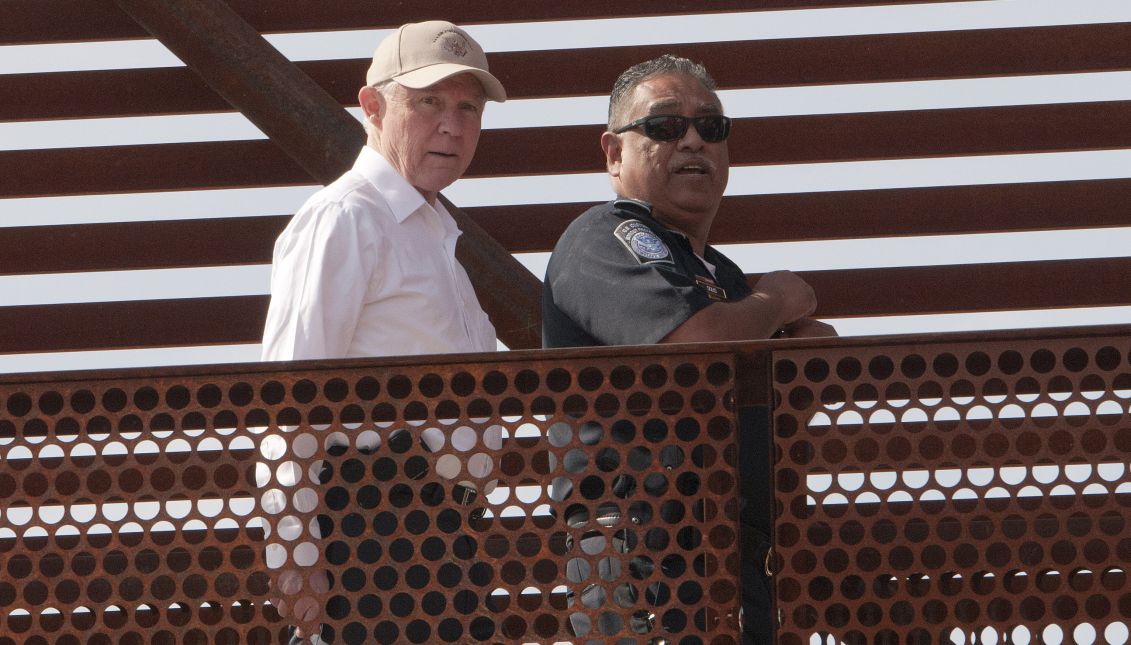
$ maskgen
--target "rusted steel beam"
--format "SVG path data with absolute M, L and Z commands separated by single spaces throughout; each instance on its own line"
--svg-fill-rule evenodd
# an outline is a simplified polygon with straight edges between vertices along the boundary
M 255 343 L 261 339 L 268 303 L 267 296 L 233 296 L 227 297 L 66 304 L 60 305 L 27 305 L 0 307 L 0 353 L 33 353 L 40 352 Z
M 428 12 L 460 24 L 606 18 L 690 13 L 831 7 L 843 6 L 846 0 L 712 0 L 709 7 L 696 0 L 624 0 L 614 3 L 574 0 L 545 3 L 526 0 L 448 0 L 429 3 Z M 0 44 L 129 38 L 145 36 L 144 32 L 118 11 L 111 0 L 5 0 L 0 5 Z M 337 0 L 331 2 L 260 0 L 231 0 L 229 4 L 257 30 L 267 32 L 395 27 L 401 23 L 423 19 L 418 2 L 383 2 L 376 13 L 373 0 Z M 908 0 L 869 0 L 868 4 L 900 4 Z M 953 2 L 957 0 L 916 0 L 920 3 Z
M 1006 232 L 1131 226 L 1131 179 L 931 187 L 725 196 L 714 222 L 710 237 L 713 244 Z M 598 201 L 525 205 L 504 205 L 469 208 L 465 210 L 512 252 L 537 252 L 550 250 L 571 221 Z
M 204 0 L 188 3 L 171 0 L 116 0 L 118 5 L 198 74 L 215 91 L 259 127 L 318 182 L 329 183 L 349 167 L 364 141 L 363 128 L 312 81 L 272 47 L 221 0 Z
M 179 190 L 191 190 L 308 185 L 320 182 L 291 155 L 269 140 L 242 140 L 51 149 L 0 151 L 0 175 L 6 178 L 0 186 L 0 198 Z M 58 176 L 68 176 L 68 182 L 56 181 Z M 39 171 L 51 174 L 36 178 Z
M 1131 179 L 955 186 L 757 195 L 735 195 L 724 198 L 710 235 L 714 244 L 809 240 L 1074 229 L 1130 226 L 1131 214 L 1124 205 L 1131 202 Z M 287 223 L 289 215 L 190 220 L 12 227 L 4 229 L 5 253 L 0 254 L 0 275 L 256 264 L 271 262 L 272 241 Z M 571 221 L 598 201 L 540 204 L 481 206 L 462 210 L 511 253 L 549 251 Z
M 487 55 L 493 72 L 505 83 L 510 98 L 541 98 L 561 96 L 607 94 L 619 72 L 631 65 L 669 51 L 706 64 L 722 89 L 728 89 L 1024 75 L 1119 71 L 1131 69 L 1131 23 L 1115 23 L 961 31 L 671 44 L 570 50 L 566 57 L 561 50 L 498 52 Z M 0 75 L 0 120 L 16 120 L 220 111 L 229 107 L 184 67 L 150 69 L 77 71 L 46 74 Z M 353 104 L 356 99 L 356 79 L 364 77 L 368 59 L 302 61 L 296 65 L 342 104 Z M 85 97 L 80 103 L 72 99 L 78 93 Z
M 442 200 L 463 233 L 457 247 L 457 258 L 467 269 L 480 300 L 496 328 L 499 338 L 511 349 L 525 349 L 541 347 L 541 281 L 510 255 L 508 251 L 469 216 L 441 196 Z
M 950 156 L 1109 149 L 1131 147 L 1131 101 L 1100 102 L 813 115 L 797 115 L 736 119 L 729 142 L 731 165 L 756 165 Z M 468 176 L 483 176 L 603 171 L 606 163 L 598 145 L 603 124 L 489 131 L 482 136 L 478 156 L 468 169 Z
M 1131 202 L 1131 179 L 952 186 L 737 196 L 725 198 L 713 225 L 711 236 L 713 243 L 767 242 L 923 235 L 934 235 L 1116 227 L 1131 225 L 1131 212 L 1125 206 Z
M 115 0 L 120 7 L 203 78 L 208 85 L 251 120 L 317 181 L 328 184 L 350 167 L 364 140 L 363 128 L 332 97 L 270 45 L 222 0 L 199 0 L 189 3 L 172 0 Z M 469 227 L 467 217 L 453 208 L 453 214 L 464 232 L 456 255 L 466 268 L 484 308 L 494 321 L 500 339 L 513 349 L 540 346 L 540 282 L 478 227 Z M 500 285 L 494 281 L 501 272 L 515 284 L 504 299 Z
M 819 317 L 906 315 L 1080 307 L 1124 306 L 1131 302 L 1131 258 L 1095 259 L 815 271 L 801 273 L 818 293 Z M 72 350 L 255 343 L 260 339 L 267 308 L 267 296 L 253 295 L 227 297 L 0 307 L 0 353 L 27 353 Z M 498 268 L 486 275 L 509 285 L 511 277 Z M 499 287 L 499 297 L 507 297 L 513 287 Z
M 908 267 L 893 267 L 799 272 L 816 291 L 819 303 L 817 315 L 837 317 L 948 313 L 1104 306 L 1125 306 L 1131 303 L 1131 281 L 1126 280 L 1131 268 L 1131 258 L 1106 258 Z
M 792 116 L 736 119 L 730 140 L 731 166 L 1064 151 L 1097 150 L 1131 147 L 1131 101 Z M 0 189 L 0 197 L 30 196 L 64 190 L 73 194 L 148 190 L 293 185 L 310 183 L 305 170 L 271 141 L 260 140 L 11 151 L 0 152 L 0 175 L 8 179 Z M 482 134 L 477 155 L 465 175 L 469 177 L 533 175 L 604 171 L 605 163 L 598 142 L 604 128 L 601 124 L 537 128 L 492 129 Z M 64 174 L 69 178 L 64 186 L 56 178 Z
M 5 253 L 0 254 L 0 275 L 70 272 L 125 270 L 257 264 L 270 262 L 274 240 L 286 225 L 291 215 L 266 216 L 68 225 L 12 227 L 4 229 Z

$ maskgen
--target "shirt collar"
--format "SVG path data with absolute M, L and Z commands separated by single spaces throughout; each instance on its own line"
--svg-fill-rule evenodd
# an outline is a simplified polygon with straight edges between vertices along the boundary
M 682 241 L 690 247 L 690 242 L 686 235 L 679 231 L 668 227 L 663 224 L 653 216 L 651 203 L 641 200 L 626 198 L 617 198 L 613 203 L 615 207 L 636 217 L 645 220 L 654 226 L 654 228 L 669 234 Z
M 613 203 L 619 209 L 639 215 L 643 215 L 651 217 L 652 208 L 650 203 L 640 200 L 629 198 L 618 197 Z
M 652 215 L 652 207 L 650 203 L 641 200 L 626 198 L 618 198 L 613 202 L 615 207 L 632 214 L 653 224 L 655 228 L 671 236 L 690 252 L 694 253 L 689 237 L 682 232 L 668 227 L 663 224 Z M 719 263 L 715 256 L 719 253 L 708 243 L 701 258 L 705 262 L 714 265 Z
M 379 152 L 368 146 L 363 146 L 353 167 L 355 171 L 359 173 L 379 189 L 397 222 L 401 223 L 422 206 L 427 204 L 420 192 L 407 181 Z

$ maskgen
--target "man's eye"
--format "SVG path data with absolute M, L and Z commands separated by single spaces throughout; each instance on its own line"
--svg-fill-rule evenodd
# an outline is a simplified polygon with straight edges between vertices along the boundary
M 480 110 L 480 106 L 473 104 L 462 104 L 460 109 L 473 113 L 478 113 Z
M 421 103 L 428 105 L 436 105 L 438 102 L 438 98 L 434 96 L 426 96 L 421 99 Z

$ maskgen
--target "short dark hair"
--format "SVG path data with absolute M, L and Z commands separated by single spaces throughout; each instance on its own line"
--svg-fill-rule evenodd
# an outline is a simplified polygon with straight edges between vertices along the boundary
M 664 54 L 659 57 L 632 66 L 622 73 L 615 82 L 610 97 L 608 116 L 608 130 L 612 131 L 621 125 L 622 113 L 627 98 L 639 84 L 655 76 L 668 73 L 686 74 L 700 81 L 709 92 L 715 93 L 717 89 L 716 83 L 703 66 L 688 59 L 670 54 Z

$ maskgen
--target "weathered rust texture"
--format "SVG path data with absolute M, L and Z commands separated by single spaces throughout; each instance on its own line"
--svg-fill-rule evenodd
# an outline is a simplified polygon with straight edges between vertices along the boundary
M 0 256 L 0 275 L 142 269 L 259 264 L 271 261 L 274 240 L 290 219 L 289 215 L 241 217 L 184 220 L 16 227 L 5 228 L 6 252 Z
M 558 50 L 489 53 L 490 68 L 505 84 L 511 98 L 541 98 L 576 95 L 607 95 L 617 75 L 632 64 L 672 51 L 705 64 L 723 89 L 1066 73 L 1121 71 L 1131 68 L 1131 52 L 1123 45 L 1131 39 L 1131 23 L 1101 24 L 740 41 L 578 49 L 563 57 Z M 169 68 L 60 72 L 48 74 L 0 75 L 0 120 L 38 119 L 162 113 L 224 111 L 230 106 L 187 68 Z M 356 101 L 356 80 L 364 76 L 367 59 L 300 61 L 296 65 L 340 103 L 351 106 Z M 71 100 L 76 93 L 84 95 L 84 102 Z
M 831 318 L 876 315 L 896 315 L 1068 307 L 1122 306 L 1131 301 L 1131 258 L 1094 259 L 966 265 L 833 270 L 801 273 L 820 295 L 819 316 Z M 94 349 L 253 343 L 260 339 L 267 308 L 267 296 L 246 296 L 0 307 L 0 348 L 9 353 Z M 496 276 L 500 296 L 505 298 L 512 286 L 501 268 L 482 274 Z M 757 276 L 747 276 L 752 284 Z
M 731 166 L 831 162 L 994 154 L 1095 150 L 1131 147 L 1131 101 L 1115 102 L 907 111 L 833 115 L 736 118 L 729 142 Z M 310 180 L 298 155 L 308 151 L 300 149 L 287 153 L 288 140 L 264 141 L 208 142 L 0 152 L 0 171 L 13 180 L 0 189 L 0 197 L 29 196 L 58 192 L 81 193 L 155 190 L 171 187 L 200 189 L 308 184 Z M 598 143 L 603 125 L 585 125 L 544 128 L 492 129 L 481 134 L 477 154 L 465 177 L 540 175 L 604 171 L 605 162 Z M 85 170 L 69 173 L 71 181 L 62 187 L 54 178 L 76 167 Z
M 268 642 L 286 630 L 268 597 L 264 539 L 288 555 L 276 570 L 303 578 L 284 606 L 307 597 L 345 641 L 455 641 L 487 635 L 510 641 L 701 635 L 709 642 L 734 643 L 736 466 L 734 406 L 768 404 L 768 392 L 734 390 L 773 382 L 777 569 L 775 581 L 784 645 L 806 644 L 814 633 L 846 642 L 949 640 L 955 630 L 1007 632 L 1128 621 L 1127 539 L 1131 330 L 1125 327 L 867 339 L 836 339 L 535 353 L 396 359 L 0 377 L 0 636 L 0 644 L 73 637 L 163 641 L 175 633 L 196 642 Z M 315 569 L 335 573 L 332 591 L 309 588 Z M 308 541 L 318 562 L 295 566 L 294 557 Z M 483 495 L 494 480 L 509 489 L 505 498 Z M 313 541 L 309 522 L 321 513 L 325 530 Z M 318 493 L 310 507 L 293 494 L 306 487 Z M 432 434 L 441 440 L 428 451 L 420 443 Z
M 967 342 L 913 342 L 868 346 L 775 351 L 774 380 L 779 404 L 775 416 L 778 574 L 774 580 L 783 623 L 778 639 L 784 645 L 808 643 L 814 633 L 844 643 L 945 642 L 978 634 L 978 642 L 1053 639 L 1044 629 L 1061 628 L 1068 643 L 1077 625 L 1090 624 L 1100 633 L 1111 623 L 1131 620 L 1126 569 L 1131 553 L 1127 527 L 1131 498 L 1126 462 L 1131 446 L 1127 404 L 1131 375 L 1129 336 Z
M 736 428 L 729 402 L 736 384 L 730 352 L 689 348 L 682 352 L 515 354 L 511 361 L 479 356 L 337 363 L 150 370 L 0 380 L 0 645 L 35 641 L 276 643 L 303 604 L 315 606 L 338 642 L 542 642 L 695 637 L 723 645 L 737 644 Z M 319 571 L 333 575 L 330 589 L 316 587 Z M 496 485 L 506 495 L 486 495 Z
M 524 0 L 439 1 L 429 6 L 433 12 L 459 24 L 605 18 L 692 12 L 746 11 L 760 9 L 841 6 L 844 0 L 715 0 L 708 6 L 688 0 L 623 0 L 614 5 L 578 0 L 548 4 L 528 2 Z M 111 0 L 7 0 L 0 7 L 0 44 L 35 42 L 130 38 L 145 36 L 144 31 L 120 12 Z M 382 3 L 380 12 L 374 12 L 371 0 L 338 0 L 330 4 L 310 0 L 281 3 L 270 0 L 230 0 L 231 7 L 259 31 L 287 31 L 391 28 L 403 23 L 420 19 L 420 8 L 416 3 L 404 0 Z M 870 0 L 869 4 L 901 3 L 905 0 Z M 923 2 L 952 2 L 956 0 L 919 0 Z
M 1061 260 L 815 271 L 799 272 L 820 296 L 820 312 L 838 316 L 921 314 L 984 310 L 993 311 L 1098 306 L 1121 306 L 1131 302 L 1131 283 L 1126 277 L 1131 269 L 1131 258 L 1116 258 Z
M 714 244 L 943 234 L 980 233 L 1125 226 L 1131 224 L 1131 212 L 1124 205 L 1131 202 L 1131 179 L 935 187 L 725 196 L 711 232 Z M 269 263 L 273 240 L 290 218 L 286 215 L 191 220 L 17 227 L 6 228 L 7 252 L 0 256 L 0 274 L 16 274 Z M 462 209 L 511 253 L 549 251 L 572 220 L 599 201 L 543 204 L 486 206 Z

